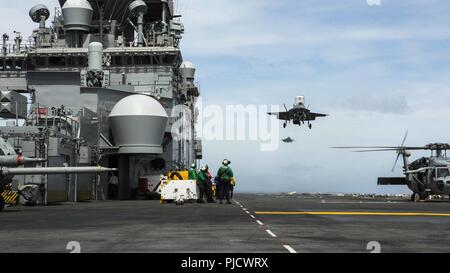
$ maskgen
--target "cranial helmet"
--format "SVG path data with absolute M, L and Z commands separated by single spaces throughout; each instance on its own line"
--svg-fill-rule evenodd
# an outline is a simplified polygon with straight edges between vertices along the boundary
M 191 168 L 195 169 L 196 168 L 196 164 L 194 163 L 192 163 L 191 166 Z
M 227 166 L 232 163 L 230 162 L 232 161 L 230 161 L 226 159 L 224 160 L 223 161 L 223 165 Z

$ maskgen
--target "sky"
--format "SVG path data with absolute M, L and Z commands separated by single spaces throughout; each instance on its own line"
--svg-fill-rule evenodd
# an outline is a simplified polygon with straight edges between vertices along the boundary
M 182 42 L 184 59 L 193 62 L 197 69 L 196 80 L 201 88 L 203 103 L 207 105 L 272 105 L 293 104 L 295 96 L 305 95 L 307 104 L 315 111 L 330 114 L 327 118 L 315 121 L 313 131 L 303 127 L 291 126 L 284 130 L 280 121 L 280 138 L 290 137 L 296 140 L 293 144 L 280 144 L 278 151 L 262 152 L 258 141 L 203 141 L 205 161 L 215 170 L 224 158 L 230 159 L 237 178 L 239 191 L 262 192 L 328 192 L 407 193 L 407 188 L 399 186 L 380 187 L 375 184 L 378 176 L 401 176 L 401 164 L 391 173 L 396 153 L 380 153 L 360 154 L 329 148 L 334 146 L 363 145 L 400 145 L 406 130 L 409 134 L 407 145 L 424 145 L 431 142 L 450 142 L 450 110 L 448 106 L 450 99 L 450 17 L 448 13 L 450 2 L 443 0 L 398 0 L 368 1 L 381 5 L 369 5 L 367 0 L 241 0 L 179 0 L 175 8 L 182 15 L 186 30 Z M 57 0 L 21 0 L 12 2 L 1 0 L 2 8 L 0 12 L 3 23 L 0 31 L 12 33 L 15 29 L 29 34 L 34 25 L 27 15 L 32 4 L 43 3 L 51 7 L 56 5 Z M 419 157 L 427 153 L 414 153 L 413 158 Z

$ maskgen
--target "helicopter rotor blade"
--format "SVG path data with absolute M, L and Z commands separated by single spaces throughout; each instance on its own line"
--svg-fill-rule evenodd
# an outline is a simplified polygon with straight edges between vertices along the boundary
M 385 146 L 354 146 L 352 147 L 332 147 L 330 148 L 337 149 L 371 149 L 382 150 L 386 149 L 399 150 L 428 150 L 431 148 L 427 147 L 407 147 Z
M 382 149 L 366 150 L 360 150 L 354 151 L 352 152 L 358 153 L 362 153 L 377 152 L 381 152 L 394 151 L 398 151 L 397 147 L 396 149 L 388 148 L 390 149 Z
M 398 147 L 390 146 L 343 146 L 341 147 L 332 147 L 330 148 L 337 149 L 398 149 Z

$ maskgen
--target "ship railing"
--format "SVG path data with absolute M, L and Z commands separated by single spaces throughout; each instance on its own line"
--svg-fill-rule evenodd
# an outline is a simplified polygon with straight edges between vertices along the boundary
M 30 41 L 26 44 L 21 44 L 19 50 L 16 50 L 17 48 L 15 43 L 11 42 L 4 44 L 1 41 L 0 44 L 0 48 L 1 52 L 0 56 L 8 55 L 13 54 L 17 54 L 17 53 L 21 54 L 25 54 L 29 52 L 31 50 L 35 48 L 35 44 L 34 41 Z
M 33 106 L 31 115 L 32 120 L 38 125 L 43 123 L 45 127 L 57 127 L 60 134 L 64 136 L 73 138 L 79 136 L 80 124 L 79 119 L 82 109 L 78 107 L 64 107 L 64 109 L 53 107 L 48 107 L 38 103 Z

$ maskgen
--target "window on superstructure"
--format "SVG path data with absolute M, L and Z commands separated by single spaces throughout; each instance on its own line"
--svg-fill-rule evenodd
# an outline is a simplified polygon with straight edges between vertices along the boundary
M 21 59 L 17 59 L 15 60 L 14 61 L 14 70 L 23 70 L 24 64 L 23 60 Z
M 137 65 L 149 65 L 151 64 L 151 60 L 150 56 L 134 56 L 134 64 Z
M 117 56 L 114 56 L 112 59 L 112 65 L 115 66 L 122 66 L 123 64 L 123 56 L 119 56 L 121 55 Z
M 168 65 L 173 64 L 175 57 L 174 55 L 165 55 L 163 62 Z
M 64 29 L 60 28 L 62 29 L 59 29 L 58 34 L 58 39 L 65 39 L 65 33 Z
M 46 57 L 37 57 L 34 59 L 34 63 L 35 63 L 37 67 L 45 67 L 46 65 Z
M 5 70 L 12 70 L 13 68 L 13 61 L 11 59 L 7 59 L 5 62 Z
M 78 56 L 78 65 L 81 67 L 86 67 L 88 64 L 88 58 L 84 56 L 80 56 L 79 58 Z
M 72 57 L 68 57 L 68 61 L 67 65 L 70 66 L 78 66 L 78 57 L 70 56 Z
M 126 60 L 126 65 L 132 66 L 134 64 L 133 61 L 133 57 L 131 56 L 127 56 L 126 58 L 127 62 Z
M 152 61 L 151 56 L 141 56 L 142 58 L 142 64 L 145 65 L 151 65 L 152 63 Z
M 137 65 L 141 65 L 141 56 L 134 56 L 134 64 Z
M 49 60 L 49 65 L 52 66 L 56 66 L 61 67 L 66 66 L 66 61 L 65 57 L 61 57 L 59 56 L 57 57 L 50 57 Z

